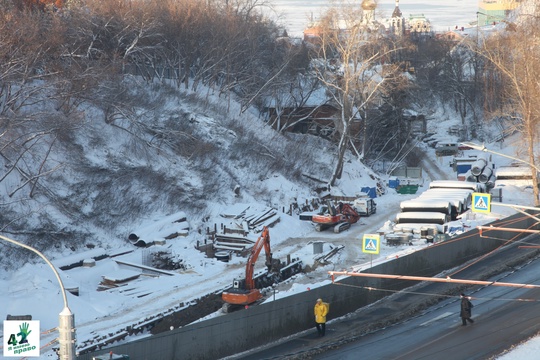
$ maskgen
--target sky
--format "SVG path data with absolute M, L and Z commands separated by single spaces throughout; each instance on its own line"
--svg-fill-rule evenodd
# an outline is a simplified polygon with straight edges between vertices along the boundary
M 478 0 L 400 0 L 399 5 L 404 17 L 407 18 L 411 15 L 416 14 L 424 14 L 427 19 L 430 20 L 432 27 L 435 31 L 445 31 L 456 27 L 472 27 L 471 23 L 476 23 L 476 13 L 478 10 Z M 267 9 L 267 13 L 288 29 L 289 36 L 298 37 L 302 37 L 303 31 L 312 17 L 315 21 L 327 6 L 331 6 L 331 1 L 325 0 L 314 0 L 310 1 L 294 0 L 270 0 L 269 2 L 274 8 L 272 12 Z M 377 11 L 376 16 L 390 17 L 395 7 L 395 0 L 378 0 L 379 7 Z M 362 2 L 358 0 L 359 5 Z

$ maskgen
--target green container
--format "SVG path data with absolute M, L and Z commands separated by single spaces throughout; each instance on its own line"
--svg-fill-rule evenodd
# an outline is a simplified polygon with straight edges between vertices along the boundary
M 398 186 L 396 190 L 399 194 L 416 194 L 417 190 L 418 192 L 419 185 L 400 185 L 402 186 Z

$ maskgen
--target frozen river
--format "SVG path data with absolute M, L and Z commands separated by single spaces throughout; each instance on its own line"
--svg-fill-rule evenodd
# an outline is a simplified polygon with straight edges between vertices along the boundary
M 478 10 L 478 0 L 400 0 L 399 5 L 404 17 L 407 18 L 412 14 L 424 14 L 431 22 L 433 29 L 437 31 L 442 31 L 454 28 L 456 25 L 460 27 L 471 27 L 470 23 L 476 22 L 476 13 Z M 271 17 L 275 19 L 288 30 L 290 36 L 298 37 L 302 37 L 302 32 L 308 23 L 311 16 L 316 19 L 332 2 L 328 0 L 267 0 L 274 8 L 275 12 Z M 376 17 L 389 17 L 395 7 L 395 0 L 379 0 L 379 4 Z M 362 0 L 358 0 L 359 7 Z

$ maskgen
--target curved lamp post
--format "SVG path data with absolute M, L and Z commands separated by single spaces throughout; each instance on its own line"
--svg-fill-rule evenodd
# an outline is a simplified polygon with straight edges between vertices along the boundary
M 526 164 L 532 168 L 533 168 L 538 172 L 540 172 L 540 169 L 535 165 L 529 162 L 516 157 L 511 156 L 506 154 L 500 153 L 486 148 L 484 144 L 481 145 L 470 142 L 462 142 L 461 145 L 464 146 L 477 150 L 494 154 L 500 156 L 508 158 L 522 163 Z
M 58 328 L 59 332 L 59 343 L 60 347 L 59 356 L 59 360 L 72 360 L 76 359 L 76 345 L 74 315 L 69 308 L 65 288 L 59 274 L 51 262 L 39 251 L 29 246 L 16 241 L 1 235 L 0 238 L 1 239 L 29 250 L 35 253 L 43 259 L 52 269 L 59 283 L 62 293 L 64 303 L 64 307 L 62 311 L 59 315 L 59 324 Z
M 530 168 L 535 170 L 534 176 L 533 184 L 538 184 L 538 172 L 540 172 L 540 168 L 534 164 L 525 160 L 505 154 L 494 151 L 486 148 L 484 144 L 481 145 L 470 142 L 462 142 L 461 145 L 469 147 L 473 149 L 494 154 L 500 156 L 508 158 L 521 163 L 527 164 Z M 537 197 L 535 200 L 535 206 L 539 206 L 539 200 Z M 538 193 L 533 189 L 536 198 Z

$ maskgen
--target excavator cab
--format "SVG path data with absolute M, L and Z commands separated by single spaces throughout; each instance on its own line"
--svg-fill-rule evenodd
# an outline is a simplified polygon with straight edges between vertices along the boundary
M 229 290 L 222 293 L 222 299 L 224 302 L 223 308 L 224 312 L 229 312 L 232 305 L 249 305 L 254 303 L 261 299 L 262 295 L 258 289 L 252 289 L 250 290 L 238 288 L 233 287 L 233 288 Z

